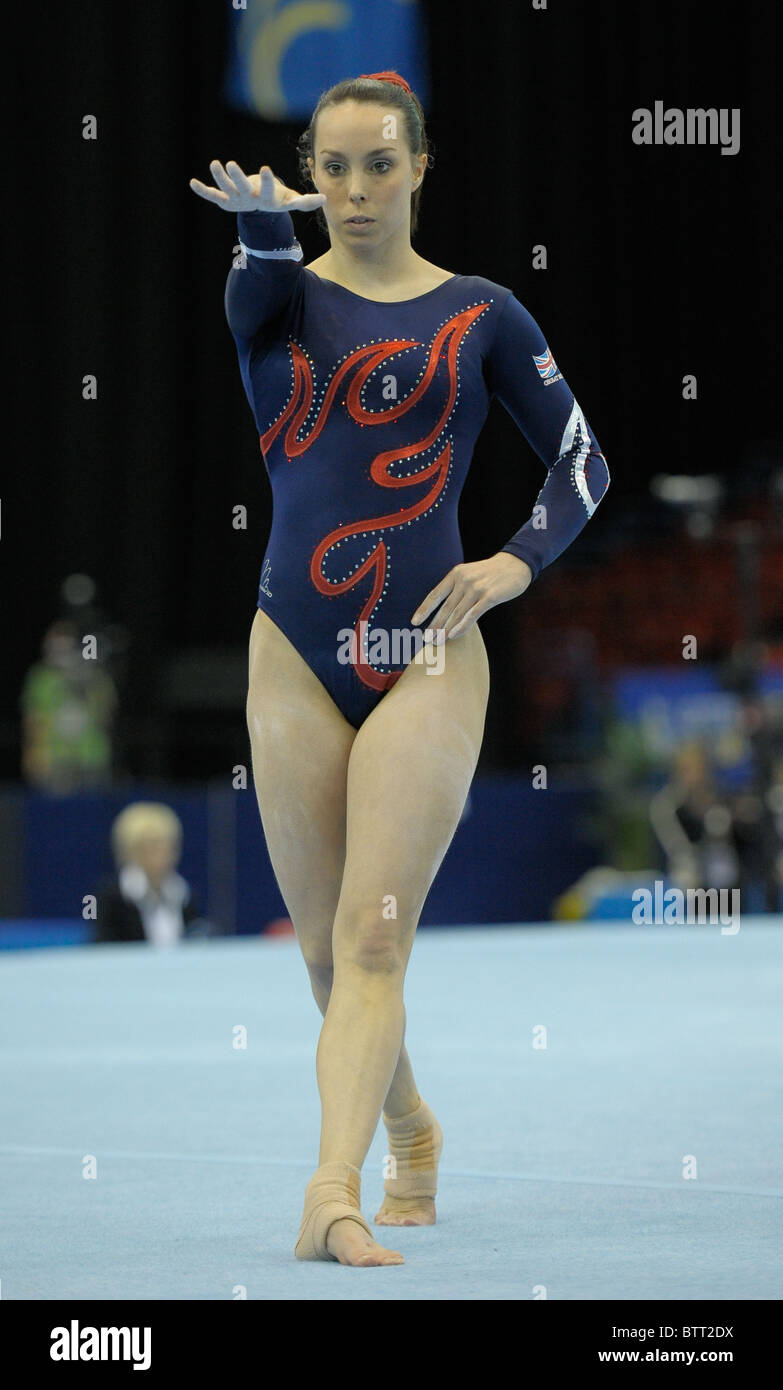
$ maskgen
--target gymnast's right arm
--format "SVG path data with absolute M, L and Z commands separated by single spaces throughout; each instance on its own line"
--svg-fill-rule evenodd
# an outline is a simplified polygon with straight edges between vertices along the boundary
M 324 194 L 301 194 L 286 187 L 267 166 L 262 166 L 258 174 L 247 176 L 235 161 L 228 161 L 225 168 L 215 159 L 209 165 L 217 188 L 209 188 L 193 178 L 189 182 L 194 192 L 228 212 L 237 215 L 240 243 L 248 274 L 240 273 L 236 266 L 229 272 L 225 292 L 225 310 L 230 330 L 237 339 L 252 339 L 263 325 L 273 319 L 287 301 L 300 272 L 303 252 L 294 235 L 290 209 L 309 210 L 322 206 L 325 201 Z

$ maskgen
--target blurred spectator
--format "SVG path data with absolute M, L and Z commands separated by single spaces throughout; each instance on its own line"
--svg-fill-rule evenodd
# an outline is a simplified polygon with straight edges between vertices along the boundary
M 683 744 L 675 751 L 671 778 L 653 797 L 650 804 L 650 819 L 667 859 L 667 873 L 673 884 L 681 889 L 713 887 L 719 889 L 739 886 L 740 866 L 735 844 L 732 812 L 727 799 L 718 789 L 706 750 L 700 742 L 694 740 Z
M 751 781 L 735 799 L 732 807 L 735 840 L 741 860 L 743 893 L 754 896 L 760 911 L 763 905 L 760 895 L 763 891 L 766 910 L 783 910 L 783 758 L 780 753 L 783 731 L 779 715 L 777 721 L 767 718 L 755 733 L 756 763 Z
M 776 763 L 773 781 L 768 793 L 768 804 L 772 814 L 776 841 L 775 873 L 778 886 L 783 889 L 783 758 Z
M 651 827 L 649 811 L 649 782 L 655 771 L 655 753 L 649 746 L 641 722 L 620 717 L 608 704 L 605 717 L 601 754 L 592 761 L 591 778 L 597 790 L 596 808 L 583 817 L 582 827 L 585 834 L 600 846 L 599 854 L 603 864 L 622 872 L 640 871 L 656 861 L 659 853 Z
M 112 777 L 112 729 L 118 702 L 114 681 L 100 662 L 84 655 L 77 626 L 71 620 L 61 620 L 49 627 L 42 642 L 42 660 L 31 667 L 25 678 L 20 700 L 22 715 L 22 773 L 29 784 L 42 790 L 61 795 L 84 789 L 94 789 L 110 784 Z
M 171 808 L 159 803 L 137 802 L 126 807 L 116 819 L 112 828 L 112 847 L 119 872 L 101 884 L 97 896 L 96 942 L 146 941 L 157 946 L 174 945 L 186 938 L 218 935 L 216 926 L 203 917 L 186 881 L 176 870 L 181 854 L 183 836 L 181 822 Z

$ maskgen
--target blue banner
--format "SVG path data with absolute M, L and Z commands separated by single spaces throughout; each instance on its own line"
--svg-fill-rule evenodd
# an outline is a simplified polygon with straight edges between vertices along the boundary
M 376 71 L 395 70 L 411 85 L 426 112 L 429 98 L 425 27 L 419 0 L 284 0 L 235 0 L 230 15 L 229 51 L 223 96 L 228 105 L 270 121 L 308 120 L 322 92 L 339 81 Z
M 687 662 L 678 667 L 635 668 L 616 672 L 613 682 L 614 705 L 617 718 L 638 726 L 648 755 L 666 763 L 683 743 L 694 740 L 705 743 L 717 771 L 727 780 L 745 781 L 751 773 L 751 749 L 741 720 L 740 701 L 737 695 L 721 687 L 718 671 L 701 663 L 687 668 Z M 783 671 L 770 667 L 759 675 L 759 692 L 766 702 L 780 701 L 783 691 Z

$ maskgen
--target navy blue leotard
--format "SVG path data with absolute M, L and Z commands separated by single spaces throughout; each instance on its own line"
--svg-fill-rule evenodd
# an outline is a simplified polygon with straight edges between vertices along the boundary
M 273 493 L 273 520 L 262 568 L 257 605 L 280 628 L 320 680 L 350 724 L 358 728 L 407 665 L 402 646 L 392 647 L 394 631 L 419 634 L 438 623 L 437 610 L 415 629 L 410 620 L 425 597 L 463 557 L 456 506 L 492 395 L 499 399 L 548 469 L 532 515 L 503 548 L 527 562 L 535 578 L 580 532 L 606 491 L 610 475 L 597 441 L 554 360 L 539 325 L 509 289 L 481 277 L 457 275 L 412 300 L 387 303 L 366 299 L 306 268 L 289 213 L 238 215 L 240 251 L 228 275 L 224 304 Z

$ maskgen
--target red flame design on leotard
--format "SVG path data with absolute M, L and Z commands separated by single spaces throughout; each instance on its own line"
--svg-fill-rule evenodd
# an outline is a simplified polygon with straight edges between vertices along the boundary
M 432 341 L 423 377 L 407 398 L 381 411 L 368 411 L 361 405 L 361 393 L 369 376 L 388 358 L 406 349 L 423 345 L 416 340 L 396 339 L 362 347 L 347 356 L 334 373 L 313 425 L 303 440 L 298 433 L 310 411 L 314 392 L 310 362 L 296 343 L 290 342 L 295 378 L 291 397 L 276 422 L 259 438 L 264 452 L 287 424 L 283 444 L 289 459 L 304 453 L 320 435 L 343 379 L 353 373 L 344 401 L 351 416 L 359 425 L 378 426 L 397 419 L 413 409 L 429 391 L 444 349 L 447 363 L 448 392 L 438 419 L 425 437 L 376 455 L 370 465 L 370 476 L 381 488 L 409 488 L 430 480 L 428 491 L 409 507 L 340 526 L 321 539 L 312 556 L 309 574 L 317 590 L 324 595 L 343 594 L 360 583 L 367 574 L 372 574 L 372 586 L 354 626 L 359 656 L 353 667 L 364 684 L 380 692 L 392 686 L 403 672 L 378 673 L 365 659 L 362 636 L 385 585 L 387 548 L 382 538 L 357 571 L 341 582 L 330 582 L 323 576 L 323 561 L 331 546 L 355 534 L 399 527 L 428 511 L 441 496 L 449 471 L 452 444 L 448 440 L 432 463 L 409 476 L 397 477 L 387 471 L 394 462 L 411 459 L 429 449 L 442 433 L 453 408 L 457 391 L 457 359 L 463 337 L 489 305 L 479 303 L 456 314 L 439 329 Z

